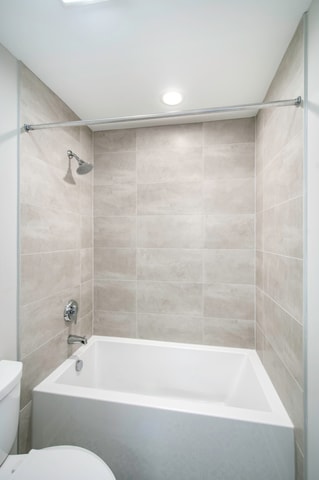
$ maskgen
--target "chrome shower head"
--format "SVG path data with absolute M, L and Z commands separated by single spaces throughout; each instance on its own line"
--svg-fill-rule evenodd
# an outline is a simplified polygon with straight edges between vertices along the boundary
M 86 162 L 78 157 L 75 153 L 70 150 L 68 150 L 67 153 L 67 155 L 70 160 L 74 157 L 77 161 L 79 166 L 78 167 L 76 171 L 77 173 L 81 175 L 89 173 L 93 168 L 93 165 L 89 163 Z

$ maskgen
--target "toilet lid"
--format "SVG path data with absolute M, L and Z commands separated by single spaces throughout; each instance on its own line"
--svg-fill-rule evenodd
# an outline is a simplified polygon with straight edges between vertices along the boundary
M 83 448 L 71 446 L 60 446 L 58 447 L 52 447 L 39 450 L 31 450 L 22 463 L 17 468 L 11 476 L 12 480 L 85 480 L 91 479 L 98 480 L 115 480 L 113 473 L 103 460 L 93 453 Z

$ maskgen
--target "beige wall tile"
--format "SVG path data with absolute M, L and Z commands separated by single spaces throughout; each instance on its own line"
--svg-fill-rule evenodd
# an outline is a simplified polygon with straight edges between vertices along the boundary
M 264 256 L 263 266 L 264 274 L 264 288 L 265 292 L 284 308 L 288 313 L 302 324 L 303 318 L 303 264 L 302 260 L 265 253 Z
M 202 123 L 194 124 L 177 125 L 142 128 L 137 130 L 136 142 L 137 150 L 153 150 L 158 149 L 163 150 L 163 147 L 168 150 L 194 147 L 202 147 Z
M 189 249 L 137 249 L 137 276 L 138 280 L 161 281 L 196 282 L 202 282 L 202 251 Z
M 21 204 L 20 211 L 20 236 L 21 254 L 26 253 L 49 252 L 59 250 L 80 249 L 80 215 L 47 208 L 43 208 L 26 204 Z
M 93 172 L 86 175 L 78 176 L 77 182 L 80 186 L 80 210 L 82 215 L 87 215 L 92 216 L 93 202 L 93 187 L 92 182 Z
M 265 332 L 267 327 L 266 327 L 265 323 L 266 317 L 264 314 L 264 297 L 265 299 L 264 291 L 257 287 L 256 290 L 256 326 L 260 328 L 263 333 Z
M 264 246 L 265 251 L 271 252 L 279 254 L 302 258 L 303 254 L 303 197 L 299 197 L 277 206 L 263 212 L 263 224 Z
M 81 248 L 92 248 L 93 246 L 93 227 L 92 216 L 85 215 L 81 215 Z
M 290 374 L 268 341 L 266 340 L 263 360 L 266 369 L 289 415 L 295 427 L 295 440 L 303 452 L 304 446 L 304 424 L 303 401 L 303 391 L 302 389 Z
M 81 305 L 80 291 L 82 282 L 92 282 L 92 195 L 93 173 L 82 177 L 75 173 L 77 164 L 67 158 L 67 150 L 71 149 L 86 161 L 93 162 L 92 133 L 87 127 L 77 128 L 44 130 L 21 134 L 20 143 L 20 206 L 21 210 L 20 227 L 21 260 L 20 265 L 21 294 L 20 299 L 20 350 L 24 366 L 22 396 L 22 407 L 31 400 L 31 389 L 77 348 L 68 346 L 66 340 L 70 332 L 88 331 L 93 319 L 86 316 L 81 318 L 76 326 L 67 327 L 63 318 L 64 305 L 73 297 Z M 30 71 L 21 65 L 20 106 L 22 123 L 38 123 L 63 120 L 77 120 L 76 115 Z M 20 440 L 22 451 L 26 450 L 30 440 L 30 424 L 24 409 L 21 417 L 23 422 Z
M 203 152 L 204 164 L 204 172 L 205 180 L 211 181 L 217 178 L 223 179 L 246 178 L 254 178 L 255 172 L 255 143 L 235 143 L 237 144 L 216 145 L 205 148 Z
M 251 214 L 255 213 L 255 183 L 253 178 L 249 179 L 221 179 L 204 183 L 204 191 L 205 213 L 217 215 L 234 214 Z
M 60 251 L 60 252 L 37 254 L 21 255 L 21 274 L 20 305 L 25 305 L 31 303 L 47 296 L 80 284 L 80 251 Z
M 190 314 L 188 315 L 202 314 L 202 285 L 193 283 L 145 282 L 140 281 L 137 285 L 137 312 L 142 313 L 178 314 Z
M 72 299 L 80 303 L 80 287 L 71 287 L 66 289 L 61 292 L 44 298 L 38 299 L 32 303 L 20 307 L 20 353 L 21 357 L 25 357 L 63 331 L 67 326 L 63 317 L 65 305 Z
M 136 156 L 135 152 L 117 152 L 113 153 L 106 153 L 99 155 L 95 154 L 94 171 L 94 182 L 95 186 L 100 185 L 107 185 L 136 183 Z
M 86 249 L 82 249 L 81 252 L 81 282 L 85 282 L 92 279 L 93 277 L 93 250 L 92 248 L 88 248 Z
M 256 286 L 263 290 L 264 288 L 264 263 L 263 265 L 264 259 L 264 253 L 261 251 L 257 251 L 256 254 Z
M 136 280 L 136 250 L 127 248 L 110 249 L 102 248 L 95 248 L 94 262 L 95 278 L 103 278 L 111 280 Z
M 260 213 L 256 213 L 256 250 L 258 251 L 262 251 L 264 248 L 263 224 L 263 212 L 258 212 Z
M 136 246 L 136 221 L 135 217 L 95 217 L 95 248 L 107 248 L 105 247 L 116 248 L 123 247 L 127 248 Z
M 210 318 L 204 317 L 203 338 L 203 343 L 211 345 L 241 348 L 254 348 L 255 341 L 254 334 L 254 321 L 228 319 L 224 318 Z
M 219 249 L 249 249 L 254 248 L 255 243 L 254 224 L 254 215 L 218 215 L 214 216 L 208 214 L 205 218 L 205 242 L 204 244 L 206 248 Z
M 106 152 L 131 151 L 135 151 L 136 147 L 136 131 L 133 129 L 120 129 L 122 130 L 101 131 L 95 132 L 94 137 L 94 147 L 96 155 L 100 154 L 104 154 Z
M 94 216 L 113 216 L 119 215 L 123 216 L 136 214 L 136 185 L 132 184 L 120 184 L 116 185 L 95 186 L 94 191 Z
M 96 310 L 119 312 L 136 312 L 136 283 L 131 281 L 114 281 L 98 278 L 95 279 L 94 294 L 94 304 Z
M 230 120 L 226 120 L 215 122 L 210 122 L 204 123 L 203 138 L 205 147 L 218 144 L 224 144 L 247 143 L 254 142 L 255 138 L 255 118 L 249 118 Z
M 255 287 L 250 285 L 223 284 L 217 283 L 213 283 L 204 285 L 204 316 L 207 317 L 222 318 L 248 320 L 254 320 Z
M 80 142 L 79 129 L 67 129 L 59 129 L 58 132 L 59 141 L 57 144 L 57 132 L 55 129 L 39 130 L 35 130 L 29 133 L 21 132 L 20 143 L 20 152 L 22 157 L 27 156 L 35 157 L 44 162 L 48 165 L 60 169 L 63 178 L 68 170 L 69 160 L 67 156 L 67 150 L 72 149 L 80 155 Z M 76 162 L 72 164 L 72 170 L 75 178 L 76 177 L 75 170 Z M 82 156 L 86 159 L 86 154 Z
M 94 326 L 94 335 L 102 335 L 119 337 L 123 337 L 136 338 L 136 313 L 123 313 L 100 311 L 95 311 Z
M 137 314 L 138 338 L 149 339 L 163 341 L 168 341 L 194 343 L 202 343 L 202 321 L 201 317 L 197 317 L 177 315 L 165 315 L 151 314 Z
M 79 309 L 79 317 L 81 318 L 93 311 L 93 284 L 92 280 L 86 282 L 81 284 L 81 293 Z
M 137 219 L 137 247 L 162 248 L 201 248 L 203 244 L 203 219 L 201 215 L 167 215 L 157 216 L 139 216 Z
M 23 408 L 31 401 L 32 395 L 32 389 L 48 375 L 68 357 L 67 330 L 64 330 L 63 332 L 54 337 L 48 342 L 22 359 L 23 365 L 23 372 L 21 388 L 21 408 Z
M 76 213 L 80 213 L 80 188 L 75 184 L 71 184 L 65 181 L 63 172 L 53 165 L 49 165 L 42 160 L 30 155 L 27 156 L 21 153 L 20 182 L 20 202 L 44 208 L 61 210 L 65 212 Z
M 179 214 L 202 214 L 202 183 L 163 183 L 161 184 L 148 184 L 138 185 L 137 198 L 137 210 L 138 214 L 152 215 L 153 214 L 164 214 L 168 215 Z
M 300 134 L 287 144 L 277 156 L 275 160 L 268 165 L 264 170 L 263 177 L 264 186 L 263 195 L 263 204 L 265 210 L 273 206 L 288 200 L 302 195 L 303 191 L 303 139 Z
M 184 182 L 201 182 L 203 179 L 203 165 L 202 150 L 200 147 L 194 148 L 180 148 L 173 150 L 168 150 L 166 146 L 164 150 L 142 150 L 137 152 L 137 182 L 149 184 L 153 183 Z
M 222 283 L 245 284 L 249 284 L 253 285 L 255 281 L 255 254 L 254 250 L 206 250 L 204 253 L 204 283 Z
M 267 320 L 263 325 L 264 332 L 268 340 L 284 364 L 295 379 L 296 379 L 300 386 L 303 386 L 303 326 L 296 321 L 267 295 L 265 295 L 263 304 L 264 310 L 264 316 Z

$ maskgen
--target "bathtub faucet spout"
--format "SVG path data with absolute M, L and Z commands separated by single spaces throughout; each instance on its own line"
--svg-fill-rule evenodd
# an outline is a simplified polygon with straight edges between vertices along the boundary
M 67 341 L 68 344 L 75 344 L 79 343 L 83 344 L 87 344 L 87 338 L 84 336 L 73 335 L 69 335 Z

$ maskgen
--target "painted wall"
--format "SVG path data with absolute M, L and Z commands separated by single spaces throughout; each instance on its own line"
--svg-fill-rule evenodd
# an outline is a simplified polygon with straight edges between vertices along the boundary
M 257 120 L 256 137 L 257 209 L 256 223 L 257 251 L 256 272 L 257 290 L 257 350 L 295 426 L 297 478 L 303 479 L 304 426 L 303 401 L 304 378 L 303 371 L 303 202 L 303 144 L 304 140 L 303 117 L 303 109 L 292 107 L 259 112 Z M 268 91 L 265 101 L 292 98 L 304 95 L 304 53 L 303 24 L 301 23 L 294 36 Z
M 94 200 L 95 300 L 94 332 L 98 334 L 243 347 L 254 347 L 254 304 L 255 282 L 254 264 L 255 178 L 255 119 L 242 119 L 185 125 L 96 132 L 94 136 L 95 151 Z
M 0 324 L 0 359 L 17 359 L 17 253 L 18 219 L 18 87 L 17 60 L 5 49 L 0 44 L 0 175 L 0 223 L 1 227 L 0 244 L 0 303 L 1 307 Z
M 319 195 L 319 164 L 318 160 L 319 148 L 319 67 L 318 47 L 319 43 L 319 0 L 314 0 L 308 14 L 308 73 L 307 84 L 308 88 L 306 118 L 307 123 L 306 138 L 308 148 L 306 173 L 307 209 L 306 229 L 307 235 L 307 268 L 305 277 L 307 286 L 306 309 L 307 315 L 306 332 L 307 358 L 307 401 L 306 405 L 307 411 L 307 439 L 307 480 L 314 480 L 318 479 L 319 465 L 318 447 L 319 443 L 319 383 L 318 379 L 319 357 L 318 341 L 319 337 L 319 297 L 318 293 L 319 277 L 319 256 L 318 252 L 319 238 L 319 219 L 318 215 Z
M 66 154 L 69 148 L 87 161 L 92 162 L 92 149 L 91 132 L 88 128 L 39 130 L 21 134 L 20 145 L 20 303 L 20 356 L 24 368 L 22 381 L 19 447 L 21 454 L 30 447 L 30 432 L 31 396 L 32 388 L 44 378 L 73 352 L 74 347 L 67 345 L 67 337 L 70 332 L 90 336 L 92 331 L 92 173 L 81 177 L 75 173 L 76 161 L 70 164 Z M 73 112 L 28 69 L 21 65 L 20 74 L 21 89 L 20 94 L 21 123 L 37 123 L 77 119 Z M 79 302 L 79 318 L 76 326 L 68 327 L 63 320 L 63 308 L 71 298 Z

